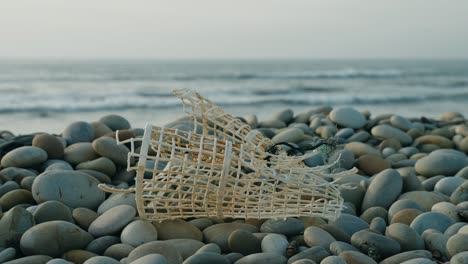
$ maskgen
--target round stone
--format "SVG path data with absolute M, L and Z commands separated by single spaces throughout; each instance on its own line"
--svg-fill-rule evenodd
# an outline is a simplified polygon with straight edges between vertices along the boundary
M 94 160 L 83 162 L 77 165 L 76 168 L 78 170 L 92 170 L 100 172 L 105 174 L 110 177 L 114 176 L 117 170 L 117 169 L 114 163 L 109 159 L 105 157 L 101 157 L 99 158 Z
M 68 207 L 61 202 L 57 201 L 48 201 L 39 205 L 33 214 L 36 224 L 51 221 L 57 220 L 61 220 L 73 223 L 72 213 L 69 207 Z
M 400 244 L 402 251 L 421 250 L 425 249 L 424 241 L 420 235 L 414 230 L 405 224 L 399 223 L 395 223 L 388 226 L 384 235 L 395 240 Z
M 366 123 L 366 119 L 363 114 L 359 112 L 353 108 L 349 107 L 340 107 L 342 108 L 337 108 L 332 110 L 329 115 L 330 119 L 339 125 L 343 127 L 355 128 L 359 128 L 363 127 Z
M 133 218 L 136 214 L 136 210 L 132 206 L 124 205 L 120 205 L 110 209 L 101 215 L 94 221 L 91 224 L 88 230 L 89 233 L 95 237 L 99 237 L 108 235 L 112 235 L 116 234 L 122 230 Z
M 381 155 L 378 149 L 375 148 L 367 144 L 360 142 L 350 142 L 345 145 L 345 149 L 350 151 L 355 155 L 353 156 L 358 157 L 367 154 L 380 156 Z
M 289 218 L 285 219 L 279 219 L 277 220 L 273 219 L 269 219 L 262 224 L 259 230 L 263 233 L 273 233 L 282 234 L 286 236 L 292 236 L 297 235 L 302 232 L 304 231 L 304 223 L 301 221 L 295 218 Z
M 81 121 L 76 122 L 72 123 L 65 128 L 62 134 L 62 137 L 67 141 L 69 145 L 79 142 L 92 142 L 92 141 L 94 137 L 94 129 L 89 123 Z
M 92 147 L 92 143 L 90 142 L 80 142 L 78 143 L 72 144 L 65 148 L 64 153 L 64 160 L 68 161 L 71 164 L 75 165 L 88 161 L 94 160 L 98 158 L 99 158 L 99 156 L 94 150 Z
M 17 182 L 13 181 L 9 181 L 1 185 L 0 186 L 0 197 L 4 196 L 5 194 L 14 190 L 20 189 L 20 185 Z
M 90 252 L 92 252 L 98 255 L 103 255 L 106 250 L 111 246 L 117 244 L 121 242 L 119 238 L 120 237 L 112 236 L 102 236 L 104 237 L 100 237 L 93 240 L 86 246 L 86 250 Z
M 370 229 L 377 232 L 381 234 L 383 234 L 385 233 L 385 229 L 387 225 L 385 219 L 381 217 L 374 217 L 370 223 L 370 225 L 369 229 Z
M 370 231 L 363 230 L 356 232 L 351 238 L 351 244 L 361 251 L 369 255 L 373 255 L 377 259 L 381 260 L 393 255 L 397 254 L 401 252 L 401 248 L 399 243 L 393 239 Z
M 426 250 L 415 250 L 411 251 L 403 252 L 387 258 L 379 263 L 380 264 L 390 264 L 403 263 L 406 261 L 416 259 L 421 259 L 421 258 L 430 260 L 432 257 L 432 253 Z M 416 262 L 419 263 L 421 262 Z
M 119 130 L 130 129 L 131 127 L 129 122 L 123 117 L 119 115 L 111 114 L 109 115 L 107 115 L 100 118 L 99 121 L 100 122 L 104 124 L 112 130 L 114 131 Z
M 426 144 L 435 145 L 441 148 L 447 149 L 451 149 L 454 145 L 452 141 L 442 136 L 436 135 L 424 135 L 415 139 L 414 144 L 415 146 L 422 145 Z
M 48 171 L 39 175 L 35 180 L 32 187 L 32 193 L 34 198 L 37 203 L 41 203 L 52 200 L 59 201 L 72 208 L 83 207 L 91 209 L 95 209 L 105 199 L 105 193 L 96 186 L 100 183 L 93 177 L 83 173 L 74 171 Z
M 431 210 L 433 212 L 438 212 L 446 215 L 453 219 L 456 222 L 460 222 L 461 220 L 459 214 L 459 210 L 456 205 L 453 204 L 449 202 L 441 202 L 434 205 Z
M 461 252 L 453 256 L 450 261 L 452 261 L 449 263 L 457 264 L 461 264 L 468 263 L 468 251 L 463 251 L 465 252 Z
M 414 127 L 413 126 L 413 125 L 408 119 L 398 115 L 392 115 L 390 119 L 390 123 L 395 127 L 400 129 L 404 131 L 407 131 Z
M 464 167 L 468 165 L 468 161 L 466 155 L 463 153 L 455 150 L 449 149 L 441 149 L 431 152 L 429 155 L 418 160 L 415 165 L 416 172 L 426 177 L 430 177 L 438 175 L 452 176 Z
M 48 263 L 46 264 L 52 263 L 53 258 L 49 256 L 43 255 L 35 255 L 33 256 L 29 256 L 15 259 L 4 263 L 5 264 L 23 264 L 42 263 Z M 59 264 L 64 264 L 64 262 L 63 262 Z M 65 264 L 68 264 L 66 261 Z
M 340 241 L 335 241 L 330 244 L 329 249 L 332 254 L 337 255 L 341 254 L 342 252 L 349 251 L 360 251 L 353 246 L 351 244 Z
M 61 160 L 51 159 L 53 160 L 48 160 L 45 162 L 43 164 L 44 171 L 57 170 L 73 170 L 73 168 L 71 164 L 66 161 L 62 160 Z
M 209 218 L 198 218 L 191 220 L 188 222 L 195 226 L 202 231 L 206 228 L 214 224 L 212 220 Z
M 339 256 L 340 257 L 348 264 L 376 264 L 378 263 L 368 256 L 360 252 L 352 251 L 344 251 L 346 252 L 342 252 Z
M 341 257 L 337 256 L 328 256 L 319 263 L 322 264 L 346 264 L 346 263 Z M 316 264 L 316 263 L 310 260 L 300 260 L 293 263 L 291 264 Z
M 167 242 L 163 241 L 153 241 L 144 244 L 134 249 L 128 256 L 127 261 L 130 263 L 144 256 L 151 254 L 160 254 L 166 257 L 168 263 L 173 264 L 182 264 L 183 260 L 182 256 L 180 254 L 175 246 Z
M 412 138 L 407 134 L 401 130 L 397 128 L 393 127 L 389 125 L 383 124 L 384 125 L 379 125 L 372 128 L 371 130 L 371 134 L 377 138 L 382 139 L 390 139 L 390 138 L 398 140 L 401 144 L 402 145 L 407 145 L 411 143 L 412 142 Z
M 326 249 L 328 249 L 331 243 L 335 241 L 336 241 L 335 238 L 326 231 L 319 227 L 311 226 L 310 226 L 305 229 L 304 234 L 304 240 L 305 242 L 309 247 L 320 246 Z
M 158 238 L 158 233 L 154 225 L 149 222 L 142 220 L 137 220 L 130 223 L 122 230 L 121 235 L 121 241 L 126 244 L 136 247 L 148 242 L 152 241 L 156 241 Z
M 302 129 L 293 127 L 291 128 L 287 128 L 283 130 L 279 133 L 275 135 L 272 139 L 273 142 L 276 143 L 284 142 L 295 143 L 302 141 L 304 136 L 304 132 Z
M 342 214 L 340 217 L 330 223 L 332 225 L 339 229 L 343 231 L 348 235 L 351 236 L 355 233 L 361 230 L 369 228 L 369 224 L 360 218 L 352 215 L 346 214 Z
M 450 197 L 450 201 L 454 204 L 458 204 L 462 202 L 468 201 L 468 181 L 464 181 L 459 187 L 457 187 Z
M 220 247 L 222 252 L 229 252 L 228 239 L 231 233 L 238 229 L 242 229 L 254 233 L 258 232 L 258 228 L 254 226 L 249 224 L 239 223 L 222 223 L 220 224 L 216 224 L 208 227 L 203 230 L 204 241 L 207 243 L 212 243 L 216 244 Z M 157 232 L 162 232 L 159 228 Z
M 22 252 L 27 255 L 32 255 L 45 254 L 54 257 L 58 257 L 70 250 L 75 249 L 83 249 L 89 242 L 93 240 L 92 236 L 77 226 L 69 222 L 63 221 L 51 221 L 35 225 L 28 230 L 22 235 L 20 243 Z
M 34 219 L 31 213 L 25 209 L 21 207 L 17 206 L 7 211 L 0 220 L 0 247 L 7 247 L 13 245 L 17 248 L 19 244 L 22 234 L 29 229 L 34 225 Z
M 36 147 L 32 146 L 24 146 L 15 149 L 9 152 L 1 158 L 1 166 L 6 167 L 15 167 L 26 168 L 33 167 L 42 163 L 46 161 L 48 157 L 46 151 L 41 148 Z
M 116 140 L 112 138 L 106 137 L 102 137 L 93 141 L 92 145 L 95 152 L 104 157 L 106 157 L 113 161 L 116 165 L 125 166 L 127 165 L 127 161 L 129 150 L 125 145 L 121 145 L 117 144 Z
M 159 240 L 165 240 L 182 238 L 191 239 L 202 241 L 203 239 L 203 235 L 201 231 L 195 226 L 181 219 L 177 219 L 173 220 L 167 220 L 160 222 L 154 221 L 153 225 L 157 228 Z
M 105 135 L 106 134 L 113 132 L 108 126 L 103 123 L 98 121 L 95 121 L 90 123 L 94 130 L 94 139 L 98 138 Z
M 370 223 L 373 219 L 377 217 L 385 219 L 387 219 L 388 215 L 388 211 L 385 208 L 377 206 L 375 207 L 371 207 L 369 208 L 361 214 L 360 218 L 364 220 L 368 223 Z
M 174 239 L 166 240 L 167 242 L 176 247 L 183 259 L 187 259 L 189 257 L 193 255 L 205 245 L 203 242 L 197 240 L 191 239 L 179 238 L 181 239 Z
M 322 260 L 330 255 L 328 251 L 323 248 L 319 246 L 318 246 L 310 248 L 306 248 L 293 256 L 289 258 L 288 263 L 289 264 L 302 259 L 308 259 L 312 260 L 316 263 L 321 263 Z
M 11 248 L 7 248 L 0 251 L 0 263 L 4 263 L 6 262 L 14 259 L 16 255 L 16 251 L 15 248 L 9 247 Z
M 434 229 L 439 231 L 443 233 L 450 225 L 454 224 L 454 221 L 450 217 L 438 212 L 425 212 L 414 219 L 410 226 L 412 228 L 421 235 L 426 229 Z
M 5 211 L 7 211 L 17 205 L 24 204 L 30 204 L 34 203 L 34 200 L 30 191 L 22 189 L 16 189 L 18 190 L 13 190 L 7 193 L 0 198 L 0 208 L 1 208 Z
M 110 196 L 98 207 L 97 212 L 98 214 L 102 214 L 108 210 L 119 205 L 128 205 L 134 207 L 136 210 L 136 203 L 135 194 L 133 193 L 115 193 Z
M 417 209 L 407 208 L 408 209 L 403 209 L 399 211 L 393 216 L 391 222 L 390 220 L 390 224 L 398 223 L 402 223 L 408 225 L 410 225 L 416 217 L 423 213 L 423 211 Z
M 131 262 L 131 264 L 168 264 L 166 257 L 160 254 L 149 254 L 142 257 L 135 260 L 136 261 Z
M 377 173 L 379 173 L 384 170 L 390 168 L 390 163 L 378 156 L 365 154 L 359 157 L 357 161 L 357 167 L 367 174 L 368 175 L 373 175 Z
M 459 253 L 468 251 L 468 234 L 460 234 L 460 233 L 452 236 L 448 239 L 447 244 L 447 250 L 450 256 L 452 257 Z
M 96 257 L 92 257 L 86 260 L 83 264 L 120 264 L 120 262 L 112 258 L 104 256 L 94 256 Z
M 194 264 L 213 263 L 226 264 L 230 264 L 229 260 L 225 257 L 219 254 L 208 252 L 202 252 L 204 253 L 200 253 L 193 255 L 185 260 L 183 263 L 186 264 Z
M 98 214 L 92 210 L 91 210 L 87 208 L 80 208 L 73 209 L 72 216 L 76 224 L 80 227 L 85 230 L 89 230 L 88 229 L 90 225 L 98 216 Z
M 235 262 L 235 264 L 249 264 L 253 263 L 260 264 L 284 264 L 288 261 L 287 260 L 286 258 L 280 255 L 272 253 L 255 253 L 257 254 L 253 254 L 243 257 Z
M 371 207 L 378 206 L 388 209 L 401 193 L 403 183 L 400 174 L 396 171 L 392 169 L 387 169 L 375 176 L 368 188 L 365 194 L 362 204 L 361 210 L 364 211 Z
M 407 199 L 415 201 L 424 211 L 430 211 L 433 205 L 439 202 L 445 201 L 445 198 L 439 194 L 433 192 L 425 191 L 410 191 L 412 192 L 407 192 L 400 195 L 399 200 L 403 199 Z
M 400 211 L 404 209 L 410 209 L 408 208 L 416 209 L 420 211 L 424 211 L 423 210 L 420 205 L 416 202 L 412 200 L 406 199 L 402 199 L 393 203 L 390 207 L 388 211 L 388 222 L 391 222 L 394 215 Z
M 228 245 L 232 252 L 236 252 L 240 253 L 244 255 L 248 255 L 257 253 L 261 252 L 261 240 L 256 237 L 252 233 L 245 230 L 240 229 L 232 232 L 228 239 Z
M 64 153 L 64 146 L 60 140 L 55 136 L 48 134 L 38 134 L 33 138 L 32 145 L 33 146 L 41 148 L 47 152 L 49 160 L 50 159 L 59 159 L 63 157 Z
M 64 253 L 62 257 L 66 260 L 67 260 L 73 263 L 83 263 L 89 259 L 93 257 L 96 257 L 97 255 L 91 252 L 83 250 L 75 249 Z
M 112 245 L 105 250 L 104 255 L 105 256 L 107 256 L 117 260 L 120 260 L 127 257 L 135 248 L 134 247 L 127 244 L 119 243 Z
M 289 247 L 289 243 L 285 236 L 284 235 L 276 234 L 268 234 L 268 235 L 264 237 L 261 241 L 261 246 L 263 254 L 264 253 L 274 253 L 282 255 L 286 257 L 287 249 Z

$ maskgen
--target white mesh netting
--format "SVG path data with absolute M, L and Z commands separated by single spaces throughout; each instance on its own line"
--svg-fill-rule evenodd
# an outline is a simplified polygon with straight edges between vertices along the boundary
M 194 92 L 186 90 L 178 90 L 173 93 L 179 97 L 193 118 L 193 130 L 189 131 L 146 125 L 143 138 L 133 138 L 120 142 L 130 144 L 131 149 L 128 160 L 128 170 L 136 170 L 135 186 L 127 191 L 134 191 L 136 195 L 136 203 L 140 217 L 152 221 L 161 221 L 167 219 L 203 217 L 262 218 L 279 218 L 303 216 L 318 216 L 333 220 L 339 216 L 343 206 L 343 201 L 336 183 L 327 181 L 321 171 L 334 164 L 311 168 L 305 166 L 302 161 L 309 156 L 288 156 L 285 150 L 280 150 L 274 154 L 267 151 L 273 142 L 240 120 L 226 113 L 218 106 Z M 106 191 L 120 191 L 100 185 Z M 339 174 L 348 174 L 354 171 L 346 171 Z M 136 143 L 141 143 L 141 148 L 136 148 Z M 134 166 L 130 161 L 134 159 L 137 161 Z

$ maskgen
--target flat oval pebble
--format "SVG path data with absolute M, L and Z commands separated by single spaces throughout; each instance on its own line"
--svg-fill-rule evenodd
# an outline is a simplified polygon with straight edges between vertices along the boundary
M 89 259 L 93 257 L 96 257 L 97 255 L 91 252 L 84 250 L 75 249 L 64 253 L 62 257 L 66 260 L 67 260 L 74 263 L 83 263 Z
M 205 245 L 203 242 L 197 240 L 191 239 L 182 238 L 178 239 L 174 239 L 164 240 L 167 242 L 176 247 L 183 259 L 185 259 L 193 255 Z
M 199 253 L 191 256 L 184 261 L 183 264 L 196 264 L 213 263 L 226 264 L 230 264 L 229 260 L 225 257 L 219 254 L 208 252 L 202 252 L 204 253 Z
M 302 141 L 304 135 L 304 131 L 302 129 L 291 127 L 293 128 L 288 128 L 275 135 L 272 139 L 273 142 L 276 143 L 284 142 L 295 143 Z
M 458 204 L 462 202 L 468 201 L 468 181 L 464 181 L 459 187 L 457 187 L 450 197 L 450 201 L 454 204 Z
M 258 228 L 254 226 L 249 224 L 237 223 L 220 223 L 222 224 L 217 224 L 210 226 L 203 230 L 204 241 L 207 243 L 212 243 L 216 244 L 221 248 L 222 252 L 229 252 L 228 239 L 232 232 L 238 229 L 243 229 L 253 233 L 258 232 Z M 162 231 L 158 229 L 158 232 Z
M 468 263 L 468 251 L 464 251 L 466 252 L 461 252 L 452 257 L 450 261 L 450 264 L 463 264 Z
M 414 259 L 409 260 L 402 262 L 400 263 L 402 264 L 434 264 L 435 262 L 433 260 L 425 258 L 416 258 Z
M 399 243 L 393 239 L 370 231 L 362 230 L 355 233 L 351 238 L 351 242 L 353 246 L 354 246 L 363 252 L 369 254 L 376 254 L 380 260 L 384 259 L 390 256 L 397 254 L 401 252 L 401 248 Z M 372 250 L 375 253 L 371 253 Z
M 337 256 L 328 256 L 319 263 L 322 264 L 346 264 L 346 263 L 341 257 Z M 299 262 L 303 260 L 300 260 L 293 263 L 291 264 L 314 264 L 316 263 L 312 261 L 310 262 Z
M 7 211 L 0 220 L 0 247 L 7 247 L 11 245 L 18 245 L 22 234 L 29 229 L 35 224 L 34 219 L 31 213 L 25 209 L 21 207 L 17 206 Z
M 197 218 L 189 221 L 188 222 L 192 224 L 202 231 L 206 228 L 214 224 L 212 220 L 208 218 Z
M 384 170 L 390 168 L 390 163 L 387 161 L 378 156 L 365 154 L 367 155 L 365 155 L 360 156 L 357 160 L 357 167 L 360 169 L 368 175 L 373 175 L 379 173 Z
M 301 251 L 293 256 L 289 258 L 287 263 L 290 264 L 296 261 L 303 259 L 308 259 L 312 260 L 317 263 L 319 263 L 325 258 L 329 256 L 330 256 L 329 252 L 323 248 L 319 246 L 317 246 L 310 248 L 306 248 L 305 250 Z
M 41 254 L 45 254 L 49 256 L 56 257 L 60 256 L 66 252 L 73 249 L 83 249 L 93 238 L 91 235 L 77 226 L 69 222 L 63 221 L 51 221 L 35 225 L 28 230 L 22 235 L 20 243 L 22 252 L 28 255 Z
M 148 254 L 131 262 L 130 264 L 168 264 L 167 259 L 167 258 L 160 254 Z
M 120 262 L 112 258 L 104 256 L 97 256 L 90 258 L 86 260 L 83 264 L 120 264 Z
M 111 246 L 117 244 L 121 242 L 118 236 L 104 236 L 100 237 L 93 240 L 89 243 L 88 244 L 85 249 L 88 251 L 92 252 L 99 255 L 103 255 L 106 250 Z
M 98 214 L 94 211 L 90 209 L 86 208 L 78 207 L 80 208 L 75 208 L 72 212 L 72 216 L 76 224 L 82 228 L 86 230 L 88 230 L 89 226 L 98 216 Z
M 44 169 L 44 171 L 55 170 L 73 170 L 73 168 L 71 164 L 66 161 L 62 160 L 56 160 L 54 159 L 50 160 L 50 159 L 45 162 L 42 165 Z
M 439 231 L 443 233 L 446 229 L 455 222 L 448 216 L 441 213 L 435 212 L 425 212 L 414 219 L 410 226 L 412 228 L 421 235 L 426 229 L 434 229 Z
M 423 135 L 425 136 L 421 136 L 415 139 L 414 144 L 414 145 L 418 145 L 429 144 L 436 145 L 442 148 L 448 149 L 453 148 L 453 142 L 450 140 L 444 137 L 436 135 Z
M 424 211 L 430 211 L 433 205 L 437 203 L 445 201 L 444 197 L 436 193 L 427 191 L 412 191 L 410 192 L 406 192 L 399 196 L 398 200 L 407 199 L 412 200 L 416 202 Z
M 282 219 L 277 220 L 273 219 L 269 219 L 262 224 L 259 230 L 263 233 L 273 233 L 282 234 L 286 236 L 293 236 L 303 232 L 304 228 L 304 223 L 301 221 L 295 218 L 288 218 L 284 220 Z
M 345 145 L 345 149 L 350 151 L 355 155 L 353 156 L 358 157 L 367 154 L 380 156 L 381 155 L 378 149 L 377 149 L 370 145 L 360 142 L 350 142 Z
M 65 160 L 71 164 L 76 165 L 81 163 L 99 158 L 99 156 L 94 150 L 92 147 L 92 143 L 90 142 L 80 142 L 78 143 L 72 144 L 65 148 L 64 153 L 64 160 Z
M 61 220 L 73 223 L 73 219 L 71 209 L 61 202 L 57 201 L 48 201 L 39 205 L 33 214 L 36 224 L 42 223 L 44 222 L 57 220 Z
M 52 257 L 44 255 L 33 255 L 35 256 L 30 256 L 18 258 L 10 261 L 5 262 L 2 264 L 44 264 L 53 259 Z
M 330 119 L 339 125 L 343 127 L 356 128 L 360 128 L 364 126 L 366 122 L 364 115 L 353 108 L 349 107 L 340 107 L 342 108 L 337 108 L 332 110 L 329 115 Z
M 151 241 L 156 241 L 158 238 L 158 233 L 154 225 L 149 222 L 141 220 L 137 220 L 128 224 L 122 231 L 120 236 L 123 243 L 131 245 L 135 247 Z
M 156 228 L 158 230 L 158 234 L 159 240 L 163 240 L 183 238 L 196 240 L 201 241 L 203 240 L 203 234 L 197 227 L 186 221 L 181 219 L 176 219 L 174 220 L 167 220 L 160 222 L 160 223 L 156 221 L 152 223 Z
M 155 254 L 160 254 L 166 257 L 168 263 L 173 264 L 182 264 L 183 260 L 182 256 L 180 254 L 175 246 L 167 242 L 163 241 L 153 241 L 144 244 L 136 248 L 128 255 L 127 260 L 130 263 L 142 257 L 147 255 L 157 253 Z
M 93 177 L 83 173 L 74 171 L 48 171 L 39 175 L 35 180 L 32 187 L 32 193 L 35 200 L 38 203 L 54 200 L 59 201 L 72 208 L 83 207 L 91 209 L 95 209 L 100 204 L 104 201 L 105 193 L 96 186 L 100 183 Z
M 288 241 L 284 235 L 276 234 L 268 234 L 268 235 L 264 237 L 261 241 L 261 246 L 263 254 L 264 253 L 271 253 L 278 254 L 284 256 L 286 256 L 288 245 L 289 247 L 289 243 Z
M 77 121 L 70 124 L 65 128 L 62 134 L 62 137 L 67 141 L 69 145 L 80 142 L 92 142 L 94 138 L 94 129 L 89 123 L 81 121 Z
M 390 138 L 398 140 L 402 145 L 407 145 L 411 143 L 412 142 L 412 138 L 407 134 L 401 130 L 397 128 L 387 125 L 383 124 L 385 125 L 380 125 L 376 126 L 371 129 L 371 134 L 376 137 L 380 139 L 388 139 Z
M 110 209 L 101 215 L 94 221 L 91 224 L 88 230 L 90 234 L 96 237 L 99 237 L 107 235 L 112 235 L 117 233 L 123 229 L 132 219 L 136 214 L 136 210 L 132 206 L 124 205 L 120 205 Z
M 221 254 L 221 250 L 218 245 L 217 245 L 213 243 L 210 243 L 203 246 L 196 251 L 195 254 L 199 253 L 208 252 L 219 254 Z
M 432 253 L 426 250 L 415 250 L 411 251 L 408 251 L 397 254 L 387 258 L 381 261 L 379 264 L 399 264 L 403 262 L 408 260 L 420 258 L 431 259 L 432 257 Z
M 228 245 L 232 252 L 236 252 L 240 253 L 244 255 L 248 255 L 262 252 L 261 251 L 261 240 L 256 237 L 252 233 L 245 230 L 240 229 L 232 232 L 228 239 Z
M 450 217 L 453 221 L 457 222 L 461 222 L 461 220 L 459 216 L 459 210 L 456 205 L 453 204 L 449 202 L 442 202 L 435 204 L 431 209 L 432 212 L 438 212 L 446 215 Z
M 346 214 L 342 214 L 340 217 L 330 223 L 332 225 L 343 231 L 351 237 L 354 233 L 359 231 L 365 229 L 369 228 L 369 224 L 363 220 L 358 217 L 352 215 Z
M 369 229 L 370 229 L 384 235 L 387 224 L 385 220 L 381 217 L 376 217 L 370 222 L 370 226 Z
M 0 162 L 1 166 L 5 167 L 15 167 L 26 168 L 33 167 L 42 163 L 45 162 L 48 158 L 47 152 L 41 148 L 36 147 L 32 146 L 23 146 L 10 151 L 2 157 Z
M 304 230 L 304 240 L 305 242 L 309 247 L 320 246 L 326 249 L 328 249 L 331 243 L 335 241 L 336 241 L 335 238 L 326 231 L 319 227 L 311 226 L 310 226 Z
M 390 123 L 395 127 L 400 129 L 404 131 L 407 131 L 413 128 L 413 124 L 407 118 L 397 115 L 392 115 L 390 119 Z
M 429 155 L 418 160 L 415 165 L 416 172 L 426 177 L 430 177 L 438 175 L 452 176 L 464 167 L 468 165 L 468 161 L 466 155 L 463 153 L 455 150 L 449 149 L 442 149 L 431 152 Z
M 92 145 L 94 150 L 100 155 L 108 158 L 113 161 L 116 165 L 125 166 L 127 165 L 127 161 L 129 150 L 125 145 L 119 145 L 115 139 L 107 137 L 102 137 L 93 141 Z
M 351 244 L 340 241 L 335 241 L 330 244 L 329 249 L 330 252 L 335 255 L 338 255 L 345 251 L 360 251 L 352 245 Z
M 248 256 L 246 256 L 236 261 L 234 264 L 250 264 L 254 263 L 259 264 L 286 264 L 288 260 L 284 257 L 277 254 L 269 253 L 255 253 L 257 254 L 252 254 Z
M 340 253 L 339 257 L 340 257 L 348 264 L 377 264 L 377 262 L 368 256 L 360 252 L 350 251 L 347 251 Z
M 397 198 L 400 194 L 402 189 L 403 184 L 402 179 L 399 173 L 392 169 L 388 169 L 381 172 L 375 176 L 368 188 L 365 194 L 362 204 L 361 210 L 365 211 L 366 210 L 371 207 L 378 206 L 388 209 Z
M 112 245 L 105 250 L 103 254 L 105 256 L 107 256 L 113 258 L 117 260 L 120 260 L 127 257 L 135 248 L 133 246 L 126 244 L 121 243 L 117 243 L 117 244 Z
M 101 157 L 94 160 L 83 162 L 77 165 L 76 168 L 78 170 L 92 170 L 104 173 L 105 174 L 110 177 L 114 176 L 117 170 L 116 166 L 115 165 L 111 160 L 105 157 Z
M 3 263 L 14 259 L 16 255 L 16 251 L 15 248 L 10 247 L 5 249 L 4 249 L 0 251 L 0 263 Z
M 387 219 L 388 215 L 388 213 L 387 209 L 384 208 L 379 206 L 373 206 L 375 207 L 371 207 L 366 210 L 361 214 L 360 218 L 364 220 L 368 223 L 370 224 L 370 223 L 373 219 L 377 217 L 385 219 Z
M 452 236 L 448 239 L 446 247 L 448 252 L 451 257 L 459 253 L 468 251 L 468 234 L 460 234 L 460 233 Z
M 32 145 L 33 146 L 41 148 L 47 152 L 49 160 L 50 159 L 59 159 L 63 157 L 64 153 L 64 146 L 60 140 L 55 136 L 47 134 L 38 134 L 33 138 Z
M 32 195 L 30 191 L 22 189 L 16 189 L 18 190 L 13 190 L 0 197 L 0 206 L 3 210 L 7 211 L 17 205 L 24 204 L 30 204 L 34 203 L 34 200 Z
M 394 223 L 386 228 L 385 236 L 391 238 L 395 240 L 400 244 L 402 251 L 421 250 L 425 249 L 424 241 L 420 235 L 415 230 L 411 228 L 407 225 L 400 223 Z
M 97 214 L 101 214 L 114 207 L 120 205 L 128 205 L 134 207 L 136 210 L 136 203 L 135 194 L 133 193 L 115 193 L 110 196 L 103 202 L 99 206 L 97 210 Z
M 119 115 L 113 114 L 109 114 L 111 115 L 106 115 L 100 118 L 99 121 L 100 122 L 104 124 L 112 130 L 114 131 L 119 130 L 130 129 L 131 127 L 129 121 L 123 117 Z

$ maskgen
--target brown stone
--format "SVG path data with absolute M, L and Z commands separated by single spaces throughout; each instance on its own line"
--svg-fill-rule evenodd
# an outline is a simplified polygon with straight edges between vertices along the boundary
M 408 225 L 410 225 L 413 220 L 419 215 L 423 213 L 422 211 L 415 209 L 411 208 L 407 208 L 399 211 L 394 215 L 391 221 L 391 224 L 398 223 L 402 223 Z
M 367 155 L 360 156 L 357 161 L 357 166 L 364 172 L 368 175 L 373 175 L 382 171 L 386 169 L 390 168 L 390 163 L 378 156 L 366 154 Z
M 32 145 L 33 146 L 41 148 L 46 151 L 48 155 L 48 159 L 60 159 L 63 157 L 64 153 L 64 146 L 60 140 L 55 136 L 48 134 L 38 134 L 33 138 Z

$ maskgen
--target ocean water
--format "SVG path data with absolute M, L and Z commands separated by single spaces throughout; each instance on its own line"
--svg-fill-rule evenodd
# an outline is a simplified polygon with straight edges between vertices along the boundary
M 324 105 L 337 106 L 352 106 L 359 110 L 369 110 L 372 114 L 395 113 L 410 117 L 436 117 L 447 111 L 458 111 L 468 117 L 468 61 L 449 61 L 369 60 L 365 61 L 351 60 L 297 60 L 231 61 L 215 60 L 207 61 L 110 60 L 64 61 L 42 60 L 0 60 L 0 130 L 9 130 L 19 134 L 41 131 L 60 133 L 69 121 L 93 121 L 106 114 L 117 113 L 127 117 L 134 127 L 141 127 L 147 122 L 162 125 L 184 114 L 182 110 L 180 100 L 172 95 L 172 89 L 186 88 L 195 90 L 225 108 L 226 112 L 240 116 L 256 113 L 261 119 L 285 108 L 290 108 L 297 112 Z

